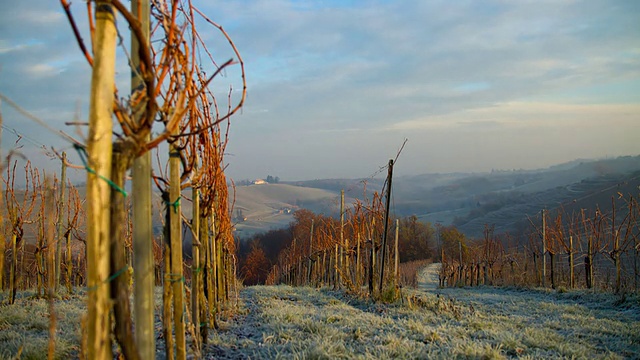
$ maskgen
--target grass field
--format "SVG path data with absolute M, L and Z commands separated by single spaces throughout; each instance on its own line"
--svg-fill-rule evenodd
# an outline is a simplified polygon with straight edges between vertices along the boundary
M 529 359 L 640 359 L 640 298 L 636 295 L 621 297 L 601 293 L 577 292 L 556 292 L 548 290 L 501 289 L 493 287 L 437 289 L 433 284 L 437 269 L 435 264 L 421 273 L 419 289 L 404 290 L 404 301 L 391 304 L 381 304 L 328 289 L 282 286 L 260 286 L 244 288 L 240 293 L 239 308 L 233 317 L 221 322 L 221 329 L 211 336 L 205 349 L 205 359 L 403 359 L 427 358 L 490 359 L 514 358 Z M 0 358 L 13 358 L 22 346 L 22 359 L 40 359 L 46 356 L 48 314 L 46 301 L 22 297 L 15 306 L 0 306 Z M 59 323 L 57 358 L 75 358 L 79 355 L 80 333 L 80 320 L 84 307 L 82 295 L 55 302 Z M 164 359 L 162 339 L 157 339 L 157 358 Z

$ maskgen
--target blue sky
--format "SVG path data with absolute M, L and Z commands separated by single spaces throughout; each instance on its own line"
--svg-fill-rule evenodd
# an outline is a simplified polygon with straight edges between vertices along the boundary
M 276 175 L 284 180 L 368 176 L 393 157 L 405 138 L 409 140 L 395 170 L 400 174 L 544 167 L 573 159 L 640 154 L 640 1 L 320 1 L 248 0 L 201 2 L 200 9 L 228 30 L 245 60 L 249 95 L 243 113 L 233 118 L 227 157 L 229 175 L 237 180 Z M 36 0 L 0 5 L 0 91 L 56 128 L 74 132 L 63 124 L 72 119 L 77 108 L 86 109 L 90 74 L 58 1 Z M 30 137 L 22 151 L 40 167 L 57 167 L 34 144 L 68 146 L 3 104 L 0 109 L 4 118 L 3 151 L 7 151 L 16 139 L 11 129 Z M 219 62 L 233 55 L 216 30 L 200 25 L 200 32 Z M 213 85 L 222 100 L 229 86 L 240 89 L 237 71 L 230 70 Z M 122 90 L 128 87 L 126 60 L 119 60 L 117 79 Z M 82 30 L 87 30 L 83 4 L 79 0 L 73 8 Z

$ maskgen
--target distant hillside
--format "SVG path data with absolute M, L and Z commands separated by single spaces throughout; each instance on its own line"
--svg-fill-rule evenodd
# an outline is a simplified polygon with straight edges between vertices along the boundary
M 639 195 L 640 156 L 626 156 L 613 159 L 595 160 L 577 160 L 553 166 L 546 169 L 493 171 L 489 173 L 469 173 L 427 174 L 398 177 L 393 181 L 393 211 L 396 216 L 417 215 L 422 221 L 455 225 L 469 237 L 480 237 L 485 224 L 494 225 L 497 232 L 516 232 L 528 228 L 527 216 L 535 216 L 544 208 L 552 210 L 562 205 L 567 211 L 576 206 L 586 209 L 595 209 L 598 205 L 603 208 L 610 207 L 611 196 L 618 196 L 618 192 L 625 194 L 635 191 L 635 195 Z M 360 179 L 326 179 L 294 182 L 297 186 L 316 187 L 338 191 L 342 188 L 350 190 L 347 195 L 362 198 L 364 182 Z M 382 190 L 385 173 L 366 181 L 368 193 Z
M 236 225 L 236 234 L 241 237 L 246 237 L 258 232 L 287 226 L 293 219 L 293 211 L 303 208 L 319 213 L 331 215 L 339 212 L 339 191 L 337 192 L 322 189 L 296 186 L 288 184 L 261 184 L 263 185 L 236 186 L 233 220 Z
M 480 237 L 485 224 L 494 225 L 497 232 L 516 232 L 528 226 L 527 216 L 532 216 L 538 213 L 544 208 L 552 210 L 562 205 L 567 210 L 571 209 L 576 203 L 584 209 L 594 209 L 598 206 L 603 208 L 610 207 L 611 196 L 618 196 L 618 192 L 626 195 L 634 191 L 636 197 L 639 193 L 640 156 L 627 156 L 614 159 L 591 161 L 584 160 L 535 171 L 510 171 L 479 174 L 470 174 L 459 177 L 452 177 L 449 181 L 430 188 L 421 183 L 412 186 L 410 178 L 403 182 L 398 181 L 397 188 L 406 187 L 396 192 L 395 204 L 398 211 L 405 215 L 415 214 L 426 221 L 455 225 L 468 236 Z
M 528 230 L 527 216 L 536 217 L 544 207 L 551 211 L 561 206 L 569 213 L 583 209 L 595 210 L 598 206 L 604 210 L 610 209 L 612 196 L 640 195 L 640 156 L 626 156 L 613 159 L 597 160 L 578 160 L 538 170 L 514 170 L 477 173 L 425 174 L 394 178 L 392 211 L 395 216 L 417 215 L 421 221 L 447 225 L 454 224 L 469 237 L 480 237 L 485 224 L 494 225 L 497 233 L 506 232 L 516 233 Z M 386 173 L 381 173 L 376 178 L 362 179 L 326 179 L 273 184 L 236 186 L 234 210 L 232 214 L 237 236 L 245 238 L 257 232 L 286 227 L 293 219 L 293 211 L 302 208 L 332 216 L 338 216 L 339 208 L 340 190 L 345 189 L 347 206 L 353 203 L 354 198 L 362 198 L 382 189 Z M 156 235 L 162 231 L 161 211 L 163 204 L 158 194 L 154 191 L 153 204 L 153 222 Z M 33 241 L 36 225 L 27 224 L 25 231 L 26 241 Z M 184 200 L 183 209 L 186 218 L 191 218 L 191 202 Z M 77 186 L 80 196 L 84 198 L 85 186 Z M 183 196 L 188 199 L 190 191 L 186 190 Z M 230 200 L 235 195 L 230 188 Z M 22 196 L 18 189 L 17 196 Z

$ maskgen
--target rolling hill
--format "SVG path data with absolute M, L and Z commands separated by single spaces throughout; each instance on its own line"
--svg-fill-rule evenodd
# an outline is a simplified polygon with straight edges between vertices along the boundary
M 319 213 L 334 214 L 339 213 L 340 192 L 316 188 L 303 187 L 286 184 L 262 184 L 258 185 L 239 186 L 235 188 L 235 201 L 233 215 L 237 235 L 242 238 L 250 236 L 254 233 L 287 226 L 293 219 L 293 211 L 303 208 Z
M 612 159 L 596 160 L 577 160 L 543 169 L 494 171 L 487 173 L 426 174 L 394 178 L 392 212 L 397 216 L 417 215 L 422 221 L 447 225 L 454 224 L 469 237 L 481 237 L 485 224 L 494 225 L 497 233 L 523 231 L 528 225 L 527 216 L 534 216 L 544 208 L 552 210 L 562 206 L 565 210 L 605 208 L 610 207 L 611 197 L 621 194 L 637 196 L 640 192 L 640 156 L 625 156 Z M 362 198 L 364 179 L 325 179 L 290 183 L 286 190 L 305 188 L 305 192 L 320 188 L 337 195 L 339 189 L 344 188 L 348 196 Z M 367 180 L 367 194 L 381 190 L 385 177 Z

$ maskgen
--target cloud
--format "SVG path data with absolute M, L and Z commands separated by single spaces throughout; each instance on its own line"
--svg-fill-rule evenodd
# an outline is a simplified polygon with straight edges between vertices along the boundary
M 375 168 L 395 151 L 405 136 L 410 138 L 406 156 L 428 165 L 414 170 L 500 167 L 500 161 L 521 162 L 516 168 L 541 165 L 527 155 L 544 143 L 551 153 L 563 149 L 557 136 L 574 134 L 574 149 L 565 153 L 579 155 L 579 144 L 592 141 L 598 133 L 619 137 L 617 141 L 602 141 L 610 147 L 590 146 L 589 151 L 640 153 L 640 146 L 626 134 L 637 133 L 640 97 L 640 2 L 580 1 L 453 1 L 329 1 L 246 0 L 201 2 L 198 6 L 228 31 L 242 55 L 247 69 L 248 95 L 245 111 L 232 119 L 230 170 L 233 176 L 262 177 L 265 171 L 285 177 L 353 176 Z M 90 71 L 79 50 L 59 3 L 42 0 L 17 2 L 0 13 L 0 91 L 63 129 L 62 121 L 73 116 L 79 99 L 86 110 Z M 218 61 L 234 57 L 226 40 L 212 27 L 198 20 L 200 34 Z M 237 68 L 231 68 L 211 85 L 224 103 L 229 87 L 240 89 Z M 129 75 L 125 59 L 119 54 L 118 85 L 125 94 Z M 87 41 L 85 8 L 77 5 L 72 9 Z M 511 151 L 511 160 L 499 155 L 503 147 L 521 145 L 526 151 Z M 457 146 L 457 152 L 437 153 L 451 144 Z M 5 116 L 5 122 L 18 126 L 19 119 Z M 540 140 L 551 131 L 555 144 Z M 480 132 L 490 143 L 472 137 Z M 121 33 L 126 34 L 126 27 L 120 21 Z M 348 164 L 335 166 L 337 158 Z M 487 160 L 477 158 L 486 152 Z
M 493 130 L 498 127 L 507 127 L 520 129 L 535 128 L 573 127 L 578 128 L 617 124 L 618 126 L 640 128 L 640 104 L 585 104 L 526 102 L 516 101 L 479 108 L 470 109 L 439 116 L 419 118 L 394 124 L 384 129 L 395 131 L 442 128 L 453 128 Z

